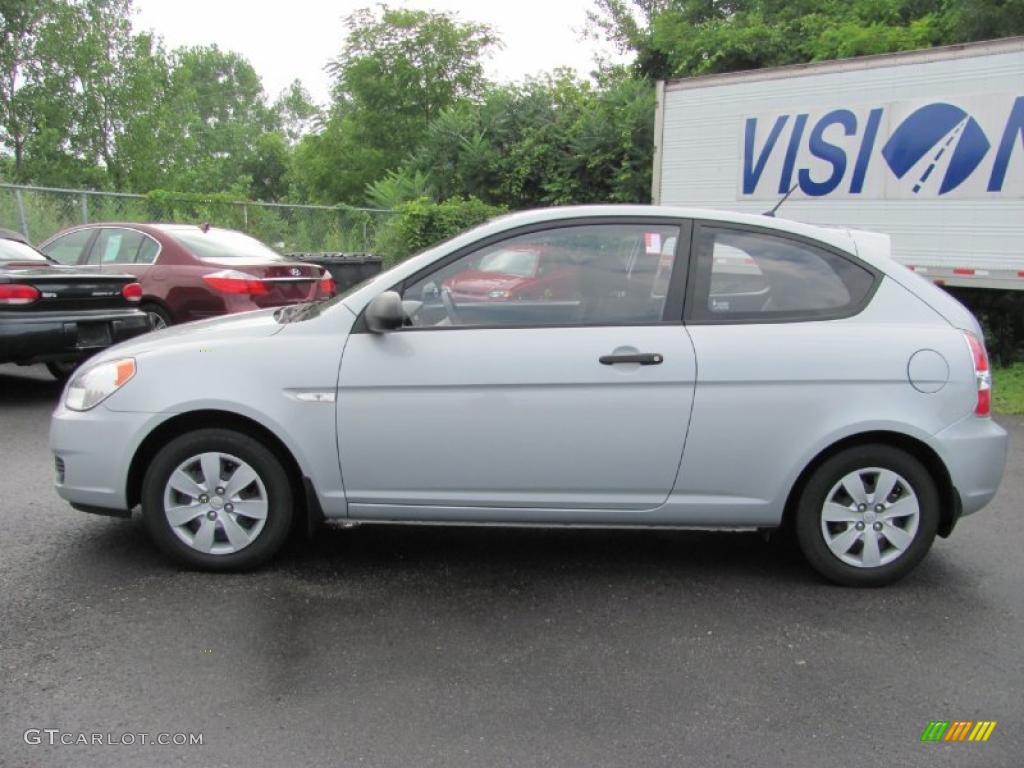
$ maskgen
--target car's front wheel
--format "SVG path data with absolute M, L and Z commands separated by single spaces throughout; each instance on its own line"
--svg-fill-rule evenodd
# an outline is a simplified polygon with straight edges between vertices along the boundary
M 159 451 L 146 471 L 142 486 L 142 507 L 145 524 L 154 541 L 165 553 L 188 566 L 208 570 L 244 570 L 258 566 L 273 556 L 287 540 L 293 517 L 293 491 L 286 471 L 274 453 L 252 436 L 229 429 L 202 429 L 176 437 Z
M 940 499 L 934 480 L 920 461 L 904 451 L 885 445 L 864 445 L 848 449 L 828 459 L 814 471 L 801 494 L 796 512 L 796 531 L 801 550 L 812 567 L 829 580 L 846 586 L 882 586 L 897 581 L 911 571 L 927 555 L 938 529 Z

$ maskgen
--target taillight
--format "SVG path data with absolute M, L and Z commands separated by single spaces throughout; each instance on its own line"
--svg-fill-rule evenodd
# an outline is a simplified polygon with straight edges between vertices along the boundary
M 143 293 L 141 284 L 136 282 L 137 283 L 129 283 L 123 286 L 122 291 L 122 295 L 126 300 L 136 302 L 141 300 Z
M 16 306 L 29 304 L 39 299 L 40 295 L 39 291 L 34 287 L 29 285 L 13 284 L 0 284 L 0 305 L 5 306 Z
M 234 270 L 224 270 L 202 276 L 203 280 L 214 289 L 224 293 L 235 294 L 260 295 L 268 293 L 265 283 L 259 278 L 250 274 Z
M 964 331 L 964 335 L 971 353 L 974 367 L 977 386 L 977 398 L 974 413 L 979 416 L 989 416 L 991 411 L 991 370 L 986 350 L 982 341 L 971 332 Z
M 333 278 L 329 274 L 322 277 L 319 282 L 319 291 L 326 296 L 332 296 L 336 290 L 336 284 Z

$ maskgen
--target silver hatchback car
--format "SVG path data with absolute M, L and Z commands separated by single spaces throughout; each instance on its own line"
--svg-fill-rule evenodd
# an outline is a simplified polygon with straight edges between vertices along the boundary
M 115 347 L 93 359 L 69 383 L 53 416 L 51 435 L 59 494 L 79 510 L 126 516 L 138 505 L 156 545 L 185 565 L 212 570 L 252 568 L 274 555 L 293 528 L 321 521 L 741 529 L 792 531 L 811 566 L 840 584 L 875 586 L 898 580 L 924 558 L 936 535 L 948 536 L 961 516 L 978 511 L 995 495 L 1004 469 L 1008 436 L 990 417 L 990 372 L 980 328 L 972 315 L 947 294 L 891 260 L 887 236 L 733 213 L 645 206 L 592 206 L 533 211 L 498 219 L 417 255 L 355 290 L 326 301 L 176 326 Z

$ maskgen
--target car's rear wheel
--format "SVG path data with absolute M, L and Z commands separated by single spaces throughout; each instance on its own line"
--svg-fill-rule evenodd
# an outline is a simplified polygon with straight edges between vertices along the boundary
M 815 470 L 803 490 L 796 511 L 796 533 L 801 550 L 812 567 L 829 580 L 846 586 L 882 586 L 900 580 L 921 561 L 931 547 L 938 528 L 940 500 L 934 479 L 920 461 L 904 451 L 885 445 L 865 445 L 851 448 L 831 457 Z
M 145 474 L 142 487 L 142 505 L 144 521 L 152 538 L 165 553 L 188 566 L 206 570 L 244 570 L 258 566 L 273 556 L 287 540 L 293 516 L 293 491 L 286 471 L 274 453 L 249 435 L 226 429 L 204 429 L 188 433 L 173 440 L 158 452 Z
M 173 325 L 173 320 L 167 310 L 155 303 L 146 303 L 141 306 L 142 311 L 145 312 L 150 321 L 150 325 L 153 330 L 159 330 Z

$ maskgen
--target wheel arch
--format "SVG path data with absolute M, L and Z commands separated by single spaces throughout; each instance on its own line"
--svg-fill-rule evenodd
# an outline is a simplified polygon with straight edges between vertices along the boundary
M 178 414 L 161 423 L 148 434 L 135 451 L 130 464 L 127 477 L 126 498 L 130 510 L 141 502 L 142 483 L 146 468 L 161 447 L 180 435 L 194 430 L 206 428 L 221 428 L 235 430 L 258 440 L 268 448 L 283 465 L 288 476 L 296 506 L 297 518 L 304 520 L 312 507 L 309 498 L 310 485 L 293 453 L 281 439 L 265 426 L 252 418 L 234 412 L 212 409 L 204 409 Z
M 833 456 L 849 448 L 869 444 L 882 444 L 902 450 L 920 461 L 934 480 L 940 497 L 940 518 L 938 534 L 943 537 L 949 536 L 960 514 L 960 500 L 944 462 L 932 447 L 919 439 L 904 433 L 885 430 L 876 430 L 854 434 L 838 440 L 819 452 L 803 469 L 791 487 L 785 503 L 782 526 L 791 529 L 797 504 L 807 482 L 816 469 Z

